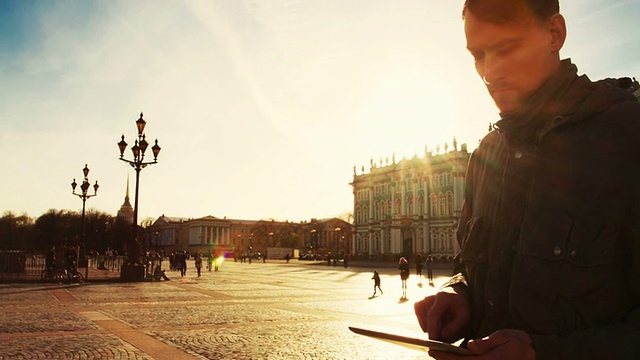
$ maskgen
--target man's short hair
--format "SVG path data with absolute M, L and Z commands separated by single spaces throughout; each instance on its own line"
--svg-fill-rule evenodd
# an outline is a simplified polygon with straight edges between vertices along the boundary
M 469 11 L 480 19 L 488 22 L 500 24 L 520 19 L 525 13 L 532 13 L 537 21 L 543 22 L 559 12 L 559 0 L 465 0 L 462 14 L 463 20 Z

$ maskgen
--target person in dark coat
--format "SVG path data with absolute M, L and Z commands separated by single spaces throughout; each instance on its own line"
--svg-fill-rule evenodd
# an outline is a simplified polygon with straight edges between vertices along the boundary
M 459 222 L 457 236 L 460 251 L 456 256 L 453 278 L 439 291 L 414 305 L 418 322 L 430 339 L 452 342 L 460 339 L 475 357 L 462 357 L 429 350 L 429 355 L 437 359 L 516 359 L 521 360 L 638 359 L 640 352 L 640 137 L 640 103 L 616 78 L 593 82 L 568 59 L 561 60 L 560 53 L 568 31 L 557 0 L 466 0 L 463 11 L 466 46 L 474 59 L 477 71 L 502 116 L 472 154 L 467 170 L 463 207 Z
M 402 295 L 401 299 L 407 299 L 407 281 L 409 277 L 410 273 L 410 268 L 409 263 L 406 258 L 402 257 L 399 260 L 399 267 L 402 286 Z
M 382 296 L 383 292 L 381 288 L 381 279 L 377 270 L 374 270 L 373 276 L 372 279 L 374 280 L 373 291 L 374 289 L 372 297 L 375 297 L 376 295 L 376 290 L 377 288 L 380 292 Z
M 426 268 L 427 272 L 428 280 L 430 284 L 433 284 L 433 259 L 431 255 L 428 255 L 426 258 L 424 267 Z
M 418 280 L 420 283 L 422 278 L 423 260 L 422 256 L 419 252 L 418 254 L 416 254 L 415 259 L 416 275 L 418 276 Z

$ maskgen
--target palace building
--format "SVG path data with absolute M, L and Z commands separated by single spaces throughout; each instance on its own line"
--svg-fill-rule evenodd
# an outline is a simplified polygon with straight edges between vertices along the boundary
M 353 250 L 355 255 L 360 257 L 393 258 L 401 255 L 411 259 L 415 253 L 430 254 L 437 259 L 451 259 L 456 252 L 457 244 L 454 236 L 463 203 L 464 182 L 469 155 L 466 144 L 462 144 L 459 150 L 455 138 L 452 148 L 445 144 L 442 155 L 438 146 L 436 154 L 426 150 L 423 157 L 404 158 L 397 163 L 394 155 L 391 161 L 375 163 L 372 159 L 367 173 L 362 166 L 360 175 L 354 170 L 352 186 L 354 195 L 354 233 Z

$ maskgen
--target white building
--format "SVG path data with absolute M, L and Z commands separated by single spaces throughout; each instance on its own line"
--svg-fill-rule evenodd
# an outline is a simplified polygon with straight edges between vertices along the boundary
M 356 174 L 355 167 L 352 185 L 354 193 L 354 249 L 357 256 L 368 256 L 376 258 L 393 258 L 401 255 L 411 259 L 417 253 L 430 254 L 437 259 L 451 259 L 457 250 L 457 245 L 454 234 L 463 203 L 463 192 L 467 165 L 470 154 L 465 143 L 459 148 L 454 138 L 452 151 L 446 144 L 443 153 L 439 154 L 439 146 L 435 155 L 427 150 L 423 158 L 416 156 L 396 162 L 395 157 L 390 161 L 375 163 L 372 159 L 368 173 L 362 166 L 361 174 Z

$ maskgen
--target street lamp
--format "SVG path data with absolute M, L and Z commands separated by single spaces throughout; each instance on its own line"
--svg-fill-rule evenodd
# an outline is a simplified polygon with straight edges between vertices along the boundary
M 82 214 L 81 221 L 82 225 L 81 230 L 82 243 L 86 256 L 86 237 L 85 214 L 85 210 L 86 200 L 92 197 L 97 196 L 97 191 L 99 187 L 97 180 L 93 186 L 94 194 L 88 194 L 89 189 L 91 185 L 88 178 L 89 169 L 86 163 L 82 171 L 84 176 L 82 184 L 80 186 L 80 192 L 76 194 L 76 188 L 78 185 L 76 182 L 75 177 L 71 184 L 72 190 L 72 194 L 78 196 L 82 201 Z M 87 278 L 88 272 L 88 263 L 85 269 L 85 279 Z M 76 258 L 76 264 L 78 264 L 78 258 Z
M 336 251 L 339 252 L 340 252 L 340 246 L 339 242 L 340 238 L 340 233 L 342 229 L 340 227 L 336 227 L 334 230 L 335 235 L 335 239 Z
M 146 140 L 146 136 L 144 133 L 146 122 L 143 118 L 143 113 L 140 113 L 140 118 L 136 121 L 136 125 L 138 134 L 134 144 L 131 148 L 133 160 L 124 159 L 124 152 L 128 144 L 124 141 L 124 135 L 122 135 L 121 140 L 118 144 L 120 155 L 119 159 L 127 163 L 135 169 L 136 173 L 136 181 L 133 220 L 133 235 L 127 246 L 127 264 L 132 265 L 140 264 L 140 245 L 138 239 L 138 209 L 139 181 L 140 171 L 147 166 L 153 164 L 157 164 L 157 157 L 161 149 L 156 138 L 154 145 L 151 148 L 154 157 L 153 161 L 144 162 L 144 159 L 146 150 L 149 144 Z
M 311 229 L 310 231 L 312 239 L 311 239 L 313 244 L 315 247 L 315 252 L 313 253 L 317 254 L 317 248 L 318 244 L 317 239 L 317 231 L 314 227 L 314 229 Z

